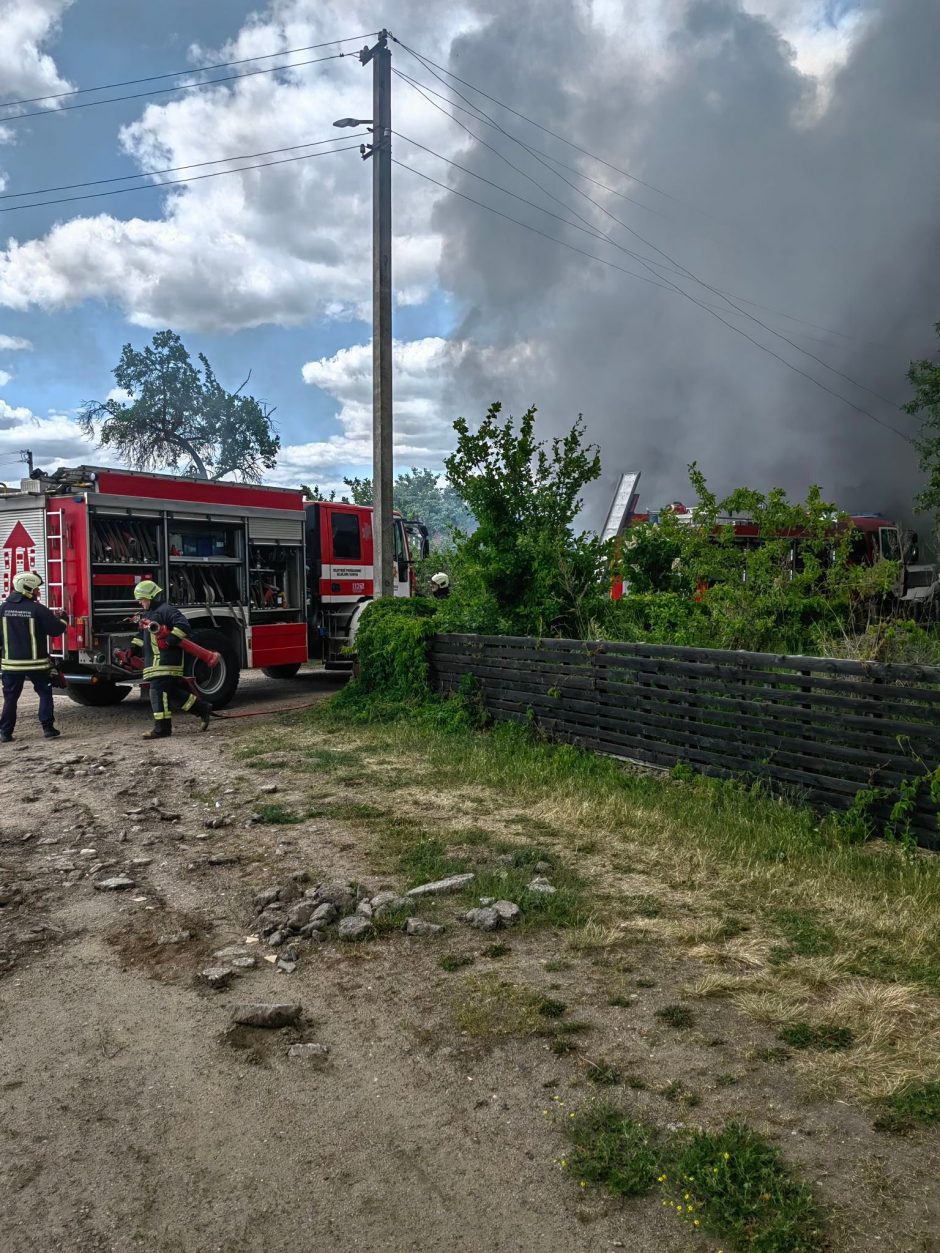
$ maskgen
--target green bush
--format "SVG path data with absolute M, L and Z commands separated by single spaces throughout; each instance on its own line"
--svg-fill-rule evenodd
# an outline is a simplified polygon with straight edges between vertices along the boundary
M 434 602 L 422 597 L 407 599 L 381 599 L 368 605 L 361 618 L 356 638 L 357 670 L 354 680 L 334 698 L 334 705 L 343 710 L 370 717 L 399 712 L 402 705 L 426 702 L 430 698 L 428 644 L 434 632 Z

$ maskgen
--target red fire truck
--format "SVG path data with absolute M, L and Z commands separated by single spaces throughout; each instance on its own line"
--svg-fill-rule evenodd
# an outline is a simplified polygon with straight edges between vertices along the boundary
M 69 617 L 69 631 L 51 645 L 69 695 L 81 705 L 113 705 L 125 698 L 136 680 L 115 658 L 135 634 L 133 588 L 142 578 L 153 578 L 193 624 L 193 641 L 220 654 L 220 663 L 210 670 L 197 659 L 191 675 L 198 690 L 217 709 L 233 699 L 242 669 L 257 668 L 274 677 L 292 678 L 307 659 L 322 659 L 328 667 L 349 667 L 346 650 L 353 640 L 361 612 L 373 595 L 372 508 L 331 502 L 307 502 L 299 490 L 82 466 L 24 479 L 17 489 L 0 488 L 0 600 L 9 594 L 13 577 L 23 569 L 36 569 L 45 580 L 44 601 Z M 411 596 L 414 581 L 405 526 L 395 515 L 395 596 Z

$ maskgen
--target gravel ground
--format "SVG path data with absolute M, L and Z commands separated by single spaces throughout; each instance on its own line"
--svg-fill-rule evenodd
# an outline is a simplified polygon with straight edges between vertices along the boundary
M 308 866 L 319 878 L 368 875 L 354 836 L 322 820 L 286 828 L 247 821 L 269 779 L 233 764 L 232 747 L 260 719 L 216 721 L 204 736 L 185 718 L 169 743 L 143 743 L 148 708 L 136 696 L 114 709 L 90 710 L 57 700 L 60 740 L 45 742 L 25 696 L 15 742 L 0 751 L 0 1091 L 0 1243 L 5 1253 L 45 1250 L 376 1250 L 599 1251 L 618 1247 L 660 1253 L 693 1247 L 683 1233 L 664 1230 L 657 1200 L 623 1211 L 598 1197 L 582 1197 L 558 1176 L 559 1139 L 544 1123 L 545 1085 L 558 1085 L 558 1064 L 546 1049 L 523 1042 L 475 1052 L 444 1024 L 429 970 L 437 961 L 429 940 L 363 946 L 319 945 L 289 977 L 263 959 L 225 991 L 211 991 L 198 977 L 214 951 L 246 938 L 254 893 Z M 322 698 L 343 680 L 314 671 L 285 684 L 249 674 L 230 713 L 258 712 L 276 725 L 284 709 Z M 302 1024 L 282 1031 L 230 1030 L 233 1007 L 241 1001 L 301 1002 Z M 327 1064 L 288 1058 L 288 1046 L 303 1041 L 329 1045 Z M 95 891 L 94 883 L 123 874 L 135 881 L 126 891 Z M 231 825 L 207 830 L 206 819 L 230 815 Z

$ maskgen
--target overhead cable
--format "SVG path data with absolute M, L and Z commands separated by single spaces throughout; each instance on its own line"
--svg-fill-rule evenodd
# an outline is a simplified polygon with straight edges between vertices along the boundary
M 124 80 L 35 97 L 3 102 L 1 107 L 8 108 L 18 107 L 43 101 L 68 98 L 93 92 L 107 90 L 191 74 L 211 72 L 219 69 L 230 68 L 260 60 L 303 53 L 343 43 L 369 39 L 375 36 L 378 32 L 370 32 L 363 35 L 329 40 L 318 44 L 302 46 L 221 63 L 199 66 L 132 79 Z
M 0 215 L 24 209 L 37 208 L 134 192 L 154 190 L 257 169 L 323 157 L 339 152 L 358 150 L 359 145 L 350 145 L 315 153 L 310 153 L 242 166 L 232 169 L 215 171 L 199 175 L 153 183 L 145 183 L 135 187 L 125 188 L 115 188 L 105 191 L 5 207 L 0 208 Z
M 447 192 L 487 210 L 565 248 L 651 285 L 661 287 L 666 286 L 643 276 L 558 238 L 464 193 L 394 158 L 393 163 Z M 791 370 L 855 411 L 895 434 L 909 444 L 914 442 L 910 436 L 825 384 L 746 332 L 726 321 L 719 312 L 718 320 Z M 665 290 L 680 291 L 672 283 Z M 693 303 L 702 304 L 693 297 Z
M 547 164 L 531 146 L 508 131 L 471 101 L 429 69 L 430 73 L 449 90 L 477 110 L 479 120 L 484 121 L 506 137 L 534 156 L 536 160 L 568 186 L 643 244 L 657 253 L 680 271 L 682 275 L 723 300 L 737 312 L 849 384 L 874 396 L 896 411 L 902 408 L 895 401 L 833 366 L 817 355 L 802 347 L 783 333 L 741 307 L 730 297 L 698 276 L 668 253 L 646 238 L 574 183 Z M 717 317 L 716 311 L 709 305 L 699 300 L 683 288 L 676 286 L 677 290 L 687 299 Z M 622 249 L 650 270 L 659 264 L 628 250 Z M 424 63 L 422 56 L 401 43 L 418 61 Z M 740 328 L 720 319 L 737 334 L 744 334 Z M 611 239 L 615 246 L 623 247 Z M 566 204 L 570 212 L 576 212 Z
M 58 116 L 65 112 L 145 97 L 203 88 L 256 76 L 281 72 L 343 58 L 352 54 L 341 52 L 327 56 L 290 63 L 285 65 L 252 70 L 193 83 L 181 84 L 170 87 L 152 89 L 145 91 L 64 105 L 56 109 L 43 109 L 0 117 L 0 124 L 4 125 L 25 119 L 42 116 Z
M 119 176 L 95 179 L 82 182 L 16 192 L 8 192 L 0 193 L 0 200 L 13 199 L 28 196 L 42 195 L 111 183 L 154 177 L 231 161 L 251 160 L 260 157 L 338 142 L 355 138 L 368 137 L 369 132 L 365 131 L 349 135 L 338 135 L 325 139 L 252 153 L 227 156 L 195 163 Z

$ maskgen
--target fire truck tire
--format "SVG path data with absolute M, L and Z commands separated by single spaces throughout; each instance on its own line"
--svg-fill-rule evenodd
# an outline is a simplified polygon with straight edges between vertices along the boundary
M 66 694 L 73 702 L 85 707 L 103 707 L 115 705 L 124 700 L 132 690 L 130 686 L 120 686 L 111 682 L 102 682 L 95 684 L 74 684 L 66 683 Z
M 301 663 L 288 663 L 267 667 L 262 667 L 262 673 L 271 678 L 280 679 L 289 679 L 295 677 L 299 671 Z
M 220 657 L 219 664 L 210 671 L 200 660 L 193 660 L 192 677 L 201 696 L 215 709 L 221 709 L 230 702 L 238 687 L 240 676 L 240 665 L 238 657 L 232 644 L 221 632 L 209 629 L 195 630 L 192 637 L 195 643 L 206 649 L 217 652 Z

